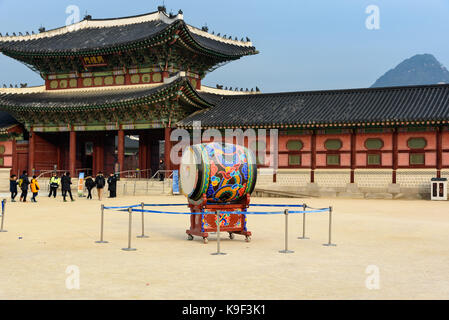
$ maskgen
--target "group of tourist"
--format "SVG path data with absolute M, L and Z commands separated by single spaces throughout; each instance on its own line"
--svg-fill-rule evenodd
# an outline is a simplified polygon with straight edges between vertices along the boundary
M 16 202 L 15 198 L 18 194 L 18 187 L 21 191 L 20 202 L 27 202 L 28 189 L 30 189 L 32 193 L 31 202 L 37 202 L 36 198 L 40 189 L 39 183 L 35 174 L 30 181 L 27 171 L 23 171 L 19 178 L 15 175 L 10 176 L 10 183 L 11 201 Z M 108 190 L 110 193 L 110 198 L 116 198 L 117 183 L 117 179 L 116 175 L 111 173 L 107 180 L 107 182 L 101 171 L 95 178 L 94 180 L 91 175 L 85 178 L 85 186 L 88 192 L 87 199 L 92 199 L 92 189 L 97 187 L 98 195 L 98 199 L 102 201 L 104 187 L 106 186 L 106 181 L 108 184 Z M 67 202 L 67 196 L 70 196 L 71 201 L 75 201 L 72 194 L 71 187 L 72 184 L 70 172 L 65 172 L 60 178 L 55 171 L 49 181 L 50 191 L 48 197 L 52 197 L 56 198 L 57 194 L 57 190 L 61 187 L 63 199 L 64 202 Z
M 85 186 L 88 192 L 87 199 L 92 199 L 92 189 L 97 187 L 98 198 L 101 202 L 103 194 L 103 190 L 106 184 L 105 176 L 100 171 L 94 180 L 92 176 L 85 177 Z M 109 194 L 110 192 L 109 198 L 116 198 L 117 182 L 117 177 L 115 174 L 111 173 L 107 180 Z
M 23 171 L 23 174 L 19 178 L 15 175 L 12 175 L 10 179 L 10 183 L 11 201 L 16 203 L 15 198 L 18 193 L 18 188 L 19 186 L 22 192 L 20 197 L 20 201 L 27 202 L 28 189 L 30 189 L 33 195 L 30 202 L 37 202 L 36 197 L 40 188 L 38 183 L 37 178 L 34 174 L 30 182 L 27 171 Z

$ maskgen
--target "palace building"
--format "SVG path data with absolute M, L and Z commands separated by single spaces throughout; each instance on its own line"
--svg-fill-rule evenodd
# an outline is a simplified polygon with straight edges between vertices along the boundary
M 74 176 L 78 171 L 99 172 L 115 172 L 138 169 L 147 176 L 157 171 L 159 159 L 165 159 L 167 170 L 176 169 L 169 156 L 173 144 L 170 140 L 171 130 L 178 128 L 193 129 L 195 121 L 201 121 L 202 128 L 229 129 L 278 129 L 278 157 L 270 154 L 258 159 L 260 168 L 258 187 L 293 189 L 324 195 L 358 196 L 363 193 L 421 194 L 430 193 L 429 185 L 431 177 L 449 177 L 449 85 L 440 85 L 278 93 L 226 90 L 204 86 L 201 82 L 207 74 L 225 63 L 259 53 L 248 38 L 239 40 L 210 33 L 206 27 L 200 29 L 186 24 L 181 10 L 177 15 L 167 14 L 164 7 L 159 7 L 157 12 L 137 16 L 112 19 L 93 19 L 89 16 L 77 24 L 47 31 L 41 28 L 40 33 L 0 37 L 0 52 L 23 63 L 40 74 L 46 84 L 40 87 L 0 88 L 0 168 L 16 174 L 24 170 L 38 173 L 56 169 L 70 171 Z M 263 141 L 249 141 L 253 145 L 269 144 L 269 136 Z M 276 162 L 279 169 L 272 171 L 265 168 Z

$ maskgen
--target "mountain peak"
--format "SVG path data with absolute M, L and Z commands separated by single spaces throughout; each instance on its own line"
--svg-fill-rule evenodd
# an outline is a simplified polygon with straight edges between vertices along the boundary
M 418 54 L 405 60 L 395 67 L 387 72 L 376 81 L 372 86 L 373 87 L 404 86 L 417 85 L 425 85 L 445 83 L 449 83 L 449 71 L 431 54 Z

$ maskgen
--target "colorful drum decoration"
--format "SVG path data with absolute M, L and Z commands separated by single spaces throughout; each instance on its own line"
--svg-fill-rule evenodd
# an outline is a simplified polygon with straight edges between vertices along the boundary
M 217 232 L 217 218 L 221 232 L 228 232 L 231 239 L 237 234 L 245 236 L 248 242 L 251 238 L 251 232 L 247 230 L 247 219 L 245 213 L 249 205 L 250 195 L 255 188 L 257 176 L 257 166 L 253 152 L 242 146 L 223 143 L 209 143 L 190 146 L 184 152 L 180 168 L 180 184 L 182 193 L 187 196 L 192 215 L 190 221 L 190 229 L 186 230 L 189 240 L 193 240 L 194 235 L 202 237 L 207 244 L 209 232 Z M 220 211 L 219 215 L 212 213 Z
M 248 194 L 251 194 L 255 188 L 257 176 L 257 166 L 253 152 L 242 146 L 224 143 L 211 143 L 207 144 L 201 144 L 188 147 L 184 152 L 180 168 L 180 182 L 182 193 L 186 195 L 191 201 L 199 201 L 205 194 L 208 203 L 234 203 L 238 202 Z

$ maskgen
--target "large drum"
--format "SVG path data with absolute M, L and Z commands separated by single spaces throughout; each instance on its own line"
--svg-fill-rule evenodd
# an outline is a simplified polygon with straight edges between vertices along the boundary
M 211 143 L 207 144 L 201 144 L 188 147 L 184 152 L 180 168 L 180 184 L 182 193 L 186 195 L 190 201 L 200 201 L 205 193 L 208 203 L 235 203 L 244 198 L 247 194 L 251 194 L 255 188 L 257 176 L 257 165 L 253 152 L 242 146 L 224 143 Z

